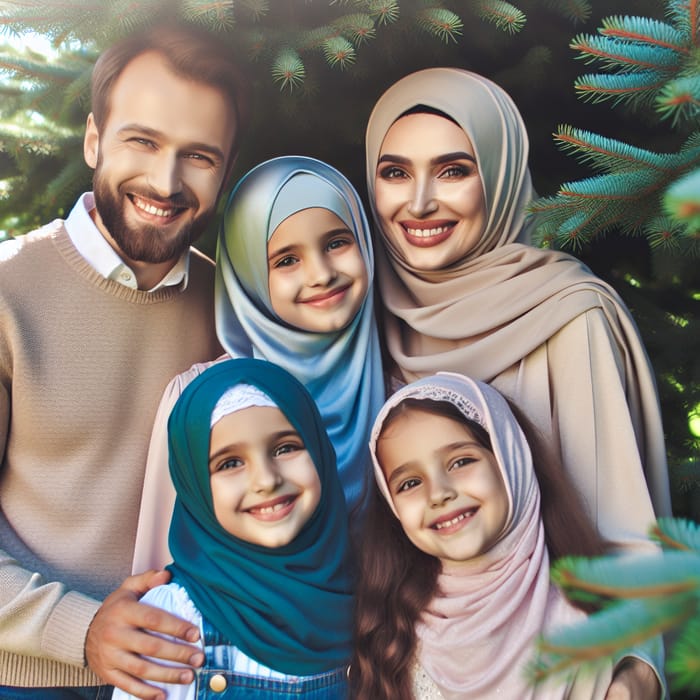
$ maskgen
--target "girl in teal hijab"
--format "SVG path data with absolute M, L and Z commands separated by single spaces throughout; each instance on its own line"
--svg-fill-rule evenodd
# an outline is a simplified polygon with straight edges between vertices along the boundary
M 345 697 L 347 664 L 351 653 L 353 586 L 346 507 L 335 464 L 335 454 L 314 401 L 301 383 L 280 367 L 251 358 L 226 360 L 211 366 L 187 386 L 174 407 L 168 422 L 171 476 L 177 493 L 170 533 L 172 583 L 149 591 L 144 600 L 200 625 L 207 660 L 192 686 L 167 686 L 169 699 L 186 700 L 208 697 L 206 687 L 216 691 L 216 698 L 312 698 L 318 700 Z

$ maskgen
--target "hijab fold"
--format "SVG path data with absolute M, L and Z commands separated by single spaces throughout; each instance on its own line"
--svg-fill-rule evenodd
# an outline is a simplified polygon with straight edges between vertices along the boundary
M 265 359 L 283 367 L 303 383 L 316 401 L 337 454 L 339 473 L 350 512 L 365 504 L 370 463 L 366 445 L 372 421 L 385 397 L 378 337 L 374 315 L 372 287 L 374 260 L 368 223 L 358 194 L 346 178 L 331 166 L 312 158 L 297 156 L 284 156 L 261 163 L 246 174 L 233 191 L 227 204 L 218 242 L 215 302 L 217 333 L 224 348 L 232 357 L 251 356 Z M 336 214 L 353 233 L 368 272 L 368 291 L 360 309 L 346 329 L 325 333 L 303 331 L 287 324 L 273 312 L 269 291 L 267 245 L 278 225 L 294 213 L 312 207 L 326 208 Z
M 313 400 L 301 384 L 281 368 L 255 358 L 222 361 L 208 368 L 185 388 L 172 411 L 168 424 L 170 471 L 177 494 L 170 531 L 169 544 L 174 563 L 169 566 L 177 582 L 184 586 L 200 613 L 230 641 L 250 657 L 271 668 L 292 675 L 314 675 L 346 665 L 351 653 L 353 586 L 346 507 L 335 464 L 335 454 Z M 267 548 L 233 537 L 217 522 L 212 503 L 209 466 L 210 423 L 215 404 L 230 388 L 240 384 L 252 385 L 272 399 L 299 433 L 319 474 L 322 491 L 318 508 L 293 541 L 279 548 Z
M 561 700 L 574 697 L 589 700 L 603 700 L 611 677 L 611 666 L 596 676 L 582 676 L 569 682 L 532 687 L 525 674 L 527 665 L 534 659 L 534 640 L 544 630 L 580 621 L 585 615 L 569 605 L 560 591 L 550 584 L 548 555 L 540 512 L 540 494 L 527 441 L 504 398 L 488 385 L 454 373 L 440 372 L 409 384 L 390 397 L 375 421 L 370 444 L 377 482 L 384 497 L 395 512 L 388 485 L 376 457 L 376 443 L 388 413 L 408 398 L 444 401 L 456 406 L 464 416 L 482 425 L 489 434 L 496 459 L 509 496 L 509 513 L 499 540 L 486 552 L 466 562 L 444 564 L 438 579 L 438 594 L 429 605 L 417 627 L 419 662 L 447 700 L 466 698 L 494 699 L 503 698 Z

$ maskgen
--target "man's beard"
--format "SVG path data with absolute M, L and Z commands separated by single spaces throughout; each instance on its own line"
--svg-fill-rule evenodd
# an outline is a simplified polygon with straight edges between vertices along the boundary
M 127 197 L 119 187 L 116 193 L 111 189 L 105 177 L 102 176 L 98 164 L 93 181 L 93 186 L 96 209 L 106 229 L 123 254 L 130 260 L 156 264 L 178 259 L 205 230 L 213 214 L 213 209 L 208 210 L 186 222 L 176 231 L 171 230 L 165 231 L 160 227 L 143 223 L 137 228 L 128 226 L 124 210 L 124 201 Z M 165 200 L 164 206 L 194 208 L 197 204 L 196 198 L 188 193 L 178 193 Z M 139 192 L 144 198 L 159 201 L 164 201 L 154 193 Z

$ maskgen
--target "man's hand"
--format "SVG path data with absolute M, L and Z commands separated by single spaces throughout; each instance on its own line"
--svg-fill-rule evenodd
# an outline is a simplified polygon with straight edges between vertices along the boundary
M 105 683 L 113 685 L 143 700 L 166 700 L 165 692 L 143 681 L 154 681 L 164 683 L 187 684 L 193 682 L 194 674 L 191 668 L 176 667 L 159 664 L 146 658 L 151 657 L 192 667 L 200 666 L 205 661 L 201 647 L 194 647 L 190 644 L 199 641 L 199 631 L 196 626 L 160 609 L 139 602 L 139 598 L 153 587 L 167 583 L 171 577 L 168 571 L 150 571 L 143 574 L 127 578 L 121 586 L 107 597 L 93 619 L 86 638 L 85 654 L 88 665 Z M 171 641 L 155 635 L 169 635 L 183 641 Z
M 620 663 L 615 671 L 612 681 L 604 700 L 658 700 L 661 696 L 661 687 L 658 679 L 652 668 L 646 663 L 637 658 L 627 657 Z

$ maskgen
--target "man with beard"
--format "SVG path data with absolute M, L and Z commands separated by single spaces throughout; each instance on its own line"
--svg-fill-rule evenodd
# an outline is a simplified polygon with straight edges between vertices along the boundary
M 172 25 L 158 27 L 119 42 L 100 56 L 92 76 L 92 105 L 84 140 L 84 159 L 94 171 L 94 193 L 84 193 L 68 217 L 0 246 L 0 698 L 40 698 L 44 700 L 109 697 L 112 683 L 142 698 L 164 697 L 164 693 L 143 681 L 190 682 L 203 654 L 187 643 L 199 639 L 196 627 L 137 601 L 146 590 L 169 579 L 165 571 L 129 577 L 146 455 L 155 411 L 167 381 L 194 363 L 213 359 L 221 352 L 213 323 L 213 263 L 190 246 L 210 221 L 233 164 L 247 110 L 246 90 L 228 48 L 210 33 Z M 175 639 L 151 635 L 149 630 Z

